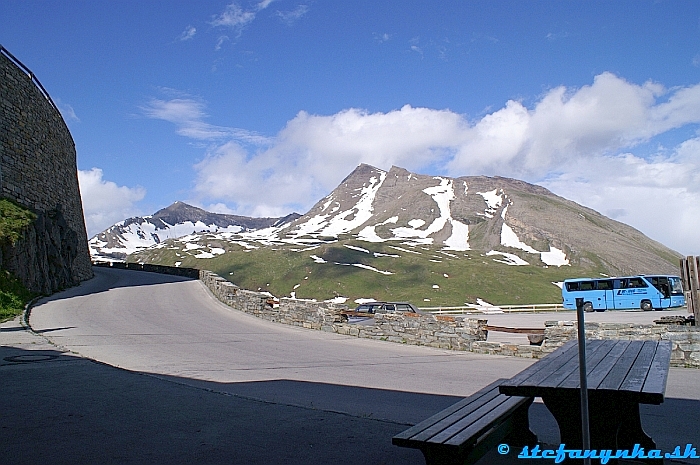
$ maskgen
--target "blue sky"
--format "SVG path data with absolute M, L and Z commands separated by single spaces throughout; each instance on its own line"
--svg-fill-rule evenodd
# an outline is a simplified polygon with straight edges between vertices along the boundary
M 441 175 L 499 175 L 527 180 L 626 223 L 684 254 L 700 253 L 700 1 L 326 1 L 42 1 L 0 0 L 0 43 L 33 70 L 59 106 L 75 140 L 86 220 L 90 236 L 127 216 L 151 214 L 179 199 L 214 211 L 257 216 L 278 216 L 294 211 L 302 213 L 332 189 L 362 161 L 388 170 L 394 164 L 418 173 Z

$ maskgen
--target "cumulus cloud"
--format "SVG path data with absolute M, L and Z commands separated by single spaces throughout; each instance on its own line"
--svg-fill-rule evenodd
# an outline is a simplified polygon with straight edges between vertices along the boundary
M 684 254 L 695 255 L 700 254 L 700 241 L 696 232 L 700 226 L 700 138 L 695 138 L 681 143 L 670 156 L 645 159 L 629 153 L 616 156 L 606 156 L 583 158 L 571 164 L 566 172 L 557 174 L 539 183 L 559 195 L 594 209 L 607 216 L 635 227 L 650 237 Z
M 136 216 L 140 214 L 135 204 L 144 198 L 146 191 L 140 187 L 134 187 L 118 186 L 115 182 L 103 180 L 103 171 L 97 167 L 90 170 L 78 170 L 78 177 L 86 225 L 89 238 L 112 225 L 129 217 Z
M 668 89 L 657 83 L 634 84 L 610 73 L 601 73 L 589 85 L 578 88 L 556 87 L 542 94 L 530 108 L 517 101 L 509 101 L 501 108 L 475 120 L 451 111 L 407 106 L 384 113 L 373 113 L 358 109 L 347 109 L 332 115 L 313 115 L 300 111 L 274 138 L 254 149 L 247 148 L 244 139 L 232 137 L 216 144 L 196 166 L 195 192 L 201 203 L 220 204 L 240 214 L 279 215 L 295 210 L 302 213 L 336 186 L 354 167 L 363 162 L 387 169 L 394 165 L 425 174 L 509 176 L 544 185 L 554 192 L 635 226 L 646 234 L 683 253 L 700 254 L 700 240 L 695 233 L 700 226 L 700 136 L 682 136 L 700 123 L 700 85 Z M 176 123 L 181 134 L 196 138 L 205 109 L 200 105 L 172 101 L 172 108 L 163 105 L 164 118 Z M 663 134 L 666 140 L 680 140 L 666 149 L 655 138 Z

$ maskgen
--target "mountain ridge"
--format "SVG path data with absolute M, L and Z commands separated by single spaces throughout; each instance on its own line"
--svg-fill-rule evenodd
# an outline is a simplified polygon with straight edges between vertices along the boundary
M 302 215 L 292 216 L 267 228 L 245 230 L 241 227 L 205 231 L 165 240 L 130 255 L 128 261 L 209 269 L 245 288 L 264 290 L 279 296 L 314 298 L 405 300 L 446 305 L 461 305 L 482 299 L 496 304 L 553 303 L 561 301 L 561 290 L 554 285 L 569 277 L 641 274 L 676 274 L 680 255 L 633 228 L 555 194 L 542 187 L 511 178 L 479 176 L 450 177 L 415 174 L 396 166 L 387 171 L 362 163 L 333 190 Z
M 127 218 L 96 235 L 88 241 L 93 261 L 123 261 L 130 254 L 160 243 L 164 240 L 177 238 L 201 232 L 242 232 L 277 227 L 293 220 L 300 216 L 297 212 L 281 217 L 258 218 L 227 214 L 213 213 L 180 201 L 177 201 L 149 216 Z

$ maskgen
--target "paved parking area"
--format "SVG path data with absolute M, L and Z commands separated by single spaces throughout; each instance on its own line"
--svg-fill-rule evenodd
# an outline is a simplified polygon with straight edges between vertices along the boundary
M 18 320 L 0 324 L 0 463 L 227 463 L 274 463 L 423 464 L 421 452 L 392 446 L 390 437 L 500 377 L 510 377 L 529 365 L 532 360 L 455 352 L 367 340 L 268 323 L 230 309 L 212 298 L 200 282 L 143 273 L 111 270 L 99 271 L 97 279 L 41 302 L 32 312 L 33 334 L 21 327 Z M 666 450 L 688 443 L 700 444 L 700 370 L 671 369 L 664 404 L 642 407 L 642 421 L 649 434 Z M 543 442 L 556 445 L 559 433 L 547 409 L 537 401 L 530 410 L 531 427 Z M 502 457 L 494 453 L 480 463 L 518 463 L 514 456 Z

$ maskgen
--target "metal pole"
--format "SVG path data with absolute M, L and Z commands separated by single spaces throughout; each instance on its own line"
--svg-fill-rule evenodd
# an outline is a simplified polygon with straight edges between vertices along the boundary
M 586 360 L 585 347 L 585 332 L 584 313 L 583 309 L 584 303 L 584 298 L 576 298 L 578 333 L 579 367 L 580 381 L 581 413 L 582 435 L 582 448 L 589 451 L 591 447 L 590 442 L 589 413 L 588 398 Z M 590 456 L 584 459 L 584 465 L 591 465 Z

